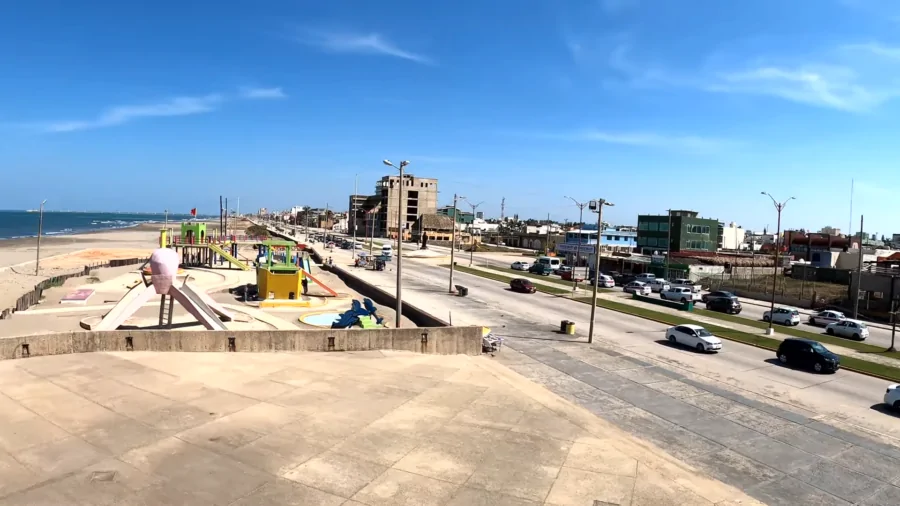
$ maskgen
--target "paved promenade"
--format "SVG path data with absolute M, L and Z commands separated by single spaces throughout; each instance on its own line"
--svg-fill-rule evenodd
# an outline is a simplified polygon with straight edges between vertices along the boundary
M 399 505 L 480 506 L 573 505 L 586 506 L 748 505 L 759 504 L 734 488 L 711 479 L 520 376 L 489 357 L 439 356 L 378 352 L 327 354 L 132 353 L 62 355 L 0 362 L 0 506 L 81 505 L 231 505 L 376 506 Z

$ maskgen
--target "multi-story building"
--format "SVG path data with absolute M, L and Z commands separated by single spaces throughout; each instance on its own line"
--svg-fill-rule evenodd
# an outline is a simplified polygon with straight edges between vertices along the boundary
M 399 175 L 383 176 L 376 184 L 376 196 L 379 197 L 378 210 L 375 217 L 376 235 L 383 237 L 397 238 L 398 232 L 397 227 L 398 217 L 401 222 L 402 232 L 402 237 L 408 240 L 421 232 L 413 230 L 413 226 L 423 214 L 437 214 L 438 180 L 433 178 L 422 178 L 409 174 L 404 174 L 402 182 Z
M 747 231 L 740 226 L 733 222 L 726 225 L 720 222 L 719 225 L 719 249 L 730 250 L 738 250 L 745 249 L 745 239 Z
M 348 233 L 353 234 L 353 233 L 362 234 L 364 233 L 366 225 L 366 204 L 369 197 L 365 195 L 350 195 L 349 200 L 348 213 L 349 211 L 348 229 Z
M 566 256 L 570 265 L 582 265 L 585 259 L 595 252 L 597 242 L 599 237 L 601 251 L 629 252 L 633 251 L 637 243 L 637 232 L 631 227 L 616 227 L 614 228 L 606 228 L 600 233 L 595 229 L 568 230 L 565 235 L 565 242 L 556 245 L 556 251 L 560 254 Z
M 457 207 L 455 210 L 453 206 L 445 206 L 437 210 L 437 214 L 448 216 L 452 218 L 454 214 L 457 216 L 456 223 L 466 225 L 460 228 L 464 228 L 474 222 L 475 216 L 473 213 L 462 210 Z
M 652 254 L 667 251 L 675 252 L 694 251 L 705 251 L 716 252 L 720 242 L 719 221 L 715 219 L 699 218 L 697 212 L 684 210 L 672 210 L 666 215 L 638 215 L 637 246 L 642 254 Z

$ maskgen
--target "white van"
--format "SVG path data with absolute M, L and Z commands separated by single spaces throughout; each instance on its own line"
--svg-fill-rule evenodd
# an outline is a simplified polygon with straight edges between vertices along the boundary
M 561 261 L 558 257 L 542 256 L 537 258 L 536 263 L 546 265 L 550 267 L 554 271 L 558 270 L 562 265 Z
M 392 245 L 388 244 L 384 244 L 386 245 L 383 245 L 381 251 L 381 255 L 387 257 L 392 257 L 393 252 Z
M 645 283 L 649 283 L 655 280 L 656 278 L 655 274 L 649 273 L 641 273 L 643 274 L 639 274 L 635 277 L 634 281 L 639 281 Z

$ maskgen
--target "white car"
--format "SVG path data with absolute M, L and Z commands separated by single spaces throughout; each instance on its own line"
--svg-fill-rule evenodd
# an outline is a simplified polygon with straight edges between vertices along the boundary
M 651 290 L 649 286 L 642 282 L 638 281 L 632 281 L 624 286 L 623 289 L 626 292 L 634 294 L 643 295 L 647 296 L 651 294 Z
M 900 385 L 896 384 L 888 385 L 886 392 L 884 396 L 884 403 L 894 408 L 895 410 L 900 411 Z
M 838 311 L 826 310 L 810 315 L 808 323 L 812 325 L 824 325 L 826 326 L 832 323 L 836 323 L 845 320 L 846 318 L 844 314 Z
M 699 351 L 703 352 L 710 351 L 720 351 L 722 347 L 721 340 L 702 327 L 697 325 L 677 325 L 666 330 L 666 335 L 669 342 L 675 344 L 683 344 L 695 348 Z
M 672 287 L 668 289 L 660 292 L 660 297 L 665 300 L 669 300 L 685 302 L 691 302 L 689 301 L 697 302 L 701 300 L 701 295 L 692 291 L 690 288 L 680 287 Z
M 692 291 L 698 293 L 701 291 L 701 285 L 695 283 L 689 279 L 685 278 L 677 278 L 672 281 L 671 284 L 672 287 L 679 287 L 688 288 Z
M 771 319 L 772 323 L 782 324 L 789 326 L 795 326 L 799 325 L 800 321 L 799 311 L 797 309 L 786 307 L 776 307 L 773 314 L 769 311 L 764 312 L 763 316 L 763 320 L 767 322 Z
M 866 339 L 869 335 L 869 331 L 865 323 L 856 320 L 846 319 L 842 321 L 833 323 L 826 326 L 826 333 L 829 335 L 834 335 L 847 338 L 850 338 L 861 341 Z
M 511 264 L 510 268 L 514 270 L 527 271 L 531 266 L 532 265 L 528 262 L 520 261 L 516 261 Z
M 606 288 L 611 288 L 615 286 L 615 282 L 611 276 L 601 274 L 597 282 L 598 286 Z
M 661 292 L 665 290 L 670 290 L 670 285 L 668 281 L 664 279 L 657 278 L 647 283 L 650 288 L 652 292 Z

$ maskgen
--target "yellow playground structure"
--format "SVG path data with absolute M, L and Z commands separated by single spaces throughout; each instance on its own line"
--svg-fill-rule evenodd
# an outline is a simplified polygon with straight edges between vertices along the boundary
M 257 276 L 258 299 L 263 300 L 291 300 L 300 299 L 303 294 L 303 280 L 307 279 L 315 283 L 332 296 L 337 296 L 336 292 L 311 275 L 311 263 L 308 254 L 299 249 L 295 242 L 280 240 L 269 240 L 258 243 Z

